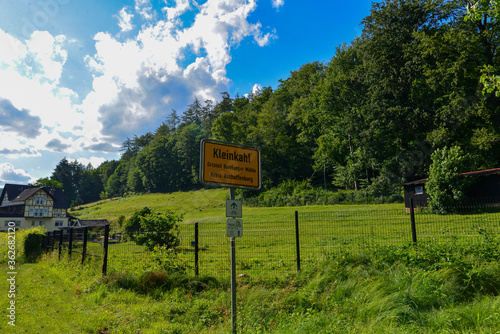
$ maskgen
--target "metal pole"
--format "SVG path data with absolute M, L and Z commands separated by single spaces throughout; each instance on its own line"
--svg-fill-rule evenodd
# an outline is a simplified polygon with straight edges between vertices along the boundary
M 414 198 L 410 198 L 410 211 L 411 223 L 412 235 L 413 243 L 417 243 L 416 222 L 415 224 L 414 208 L 413 199 Z
M 194 244 L 195 250 L 195 277 L 198 277 L 199 273 L 199 262 L 198 264 L 199 259 L 198 256 L 199 248 L 198 244 L 199 240 L 199 227 L 198 222 L 195 222 L 195 246 Z
M 85 260 L 87 247 L 87 242 L 88 226 L 85 226 L 84 229 L 83 241 L 82 254 L 81 264 L 83 265 Z
M 108 249 L 109 229 L 109 225 L 105 225 L 104 239 L 103 242 L 103 256 L 102 271 L 102 275 L 105 276 L 106 276 L 107 272 L 107 267 L 108 253 Z
M 71 260 L 72 247 L 73 237 L 73 228 L 70 228 L 69 233 L 69 244 L 68 249 L 69 259 Z
M 296 241 L 296 248 L 297 266 L 297 270 L 299 273 L 300 269 L 300 251 L 299 232 L 299 222 L 298 211 L 295 211 L 295 223 Z
M 235 237 L 231 237 L 231 275 L 231 315 L 232 333 L 236 333 L 236 316 L 237 312 L 236 307 L 236 267 L 235 262 L 236 264 L 235 257 Z M 235 199 L 235 188 L 230 186 L 230 199 L 233 200 Z
M 50 241 L 50 245 L 51 253 L 54 249 L 54 247 L 55 239 L 56 231 L 54 230 L 52 233 L 52 239 Z
M 58 251 L 59 259 L 60 261 L 61 256 L 63 241 L 63 231 L 61 228 L 60 232 L 59 241 L 59 247 Z

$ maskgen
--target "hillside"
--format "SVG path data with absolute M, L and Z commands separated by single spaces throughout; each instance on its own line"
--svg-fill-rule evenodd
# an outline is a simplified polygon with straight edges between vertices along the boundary
M 90 219 L 95 218 L 101 218 L 110 221 L 116 220 L 119 216 L 123 215 L 128 218 L 136 211 L 146 207 L 159 211 L 171 210 L 178 213 L 184 213 L 186 219 L 192 219 L 214 215 L 224 216 L 225 199 L 228 197 L 228 190 L 222 189 L 216 189 L 170 193 L 166 194 L 143 194 L 126 197 L 122 197 L 103 200 L 85 205 L 79 206 L 69 212 L 73 216 Z
M 225 221 L 225 200 L 229 198 L 229 190 L 225 188 L 172 193 L 166 194 L 144 194 L 120 198 L 109 199 L 88 204 L 77 207 L 68 213 L 73 216 L 85 219 L 106 219 L 111 222 L 123 215 L 128 219 L 134 212 L 147 206 L 152 209 L 159 211 L 171 210 L 179 214 L 184 214 L 184 223 Z M 364 205 L 317 205 L 294 207 L 253 207 L 243 206 L 243 219 L 255 221 L 280 221 L 293 220 L 295 210 L 308 211 L 333 211 L 356 210 L 373 207 L 382 208 L 403 208 L 404 204 L 396 203 L 392 204 Z

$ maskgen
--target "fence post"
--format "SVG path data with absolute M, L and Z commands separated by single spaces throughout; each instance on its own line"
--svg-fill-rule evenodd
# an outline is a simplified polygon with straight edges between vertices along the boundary
M 108 247 L 109 229 L 109 225 L 105 225 L 105 230 L 103 243 L 104 247 L 103 254 L 102 273 L 102 274 L 104 277 L 107 273 L 107 265 L 108 251 Z
M 56 233 L 55 229 L 52 234 L 54 235 L 52 235 L 51 248 L 51 252 L 53 252 L 54 248 Z
M 198 277 L 199 273 L 199 257 L 198 259 L 199 253 L 199 227 L 198 222 L 195 222 L 195 246 L 194 244 L 195 250 L 195 277 Z
M 300 271 L 300 250 L 299 231 L 299 220 L 298 211 L 295 211 L 295 225 L 296 241 L 296 245 L 297 263 L 297 271 Z
M 83 236 L 83 240 L 82 257 L 81 264 L 83 265 L 85 259 L 87 246 L 87 242 L 88 226 L 85 226 L 84 229 Z
M 44 234 L 44 238 L 42 240 L 42 250 L 46 252 L 47 252 L 48 248 L 48 244 L 49 240 L 50 232 L 47 232 Z
M 73 228 L 70 228 L 69 233 L 69 249 L 68 251 L 70 261 L 71 259 L 72 248 L 73 234 Z
M 63 231 L 61 228 L 60 232 L 59 241 L 59 247 L 58 251 L 59 259 L 60 261 L 62 251 L 63 237 Z
M 414 207 L 413 198 L 410 198 L 410 213 L 411 221 L 412 237 L 413 243 L 417 243 L 417 236 L 415 218 L 414 211 Z

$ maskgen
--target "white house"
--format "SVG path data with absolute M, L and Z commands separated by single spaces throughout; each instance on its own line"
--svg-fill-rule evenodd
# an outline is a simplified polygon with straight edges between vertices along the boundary
M 16 227 L 23 229 L 39 226 L 43 226 L 48 231 L 56 230 L 60 228 L 69 226 L 69 218 L 67 212 L 67 206 L 62 188 L 46 187 L 36 187 L 28 185 L 5 184 L 0 197 L 0 231 L 7 231 L 10 222 L 14 222 Z

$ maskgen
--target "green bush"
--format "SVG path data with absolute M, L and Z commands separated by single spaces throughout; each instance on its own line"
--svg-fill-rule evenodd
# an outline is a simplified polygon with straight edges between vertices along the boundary
M 465 193 L 471 184 L 471 180 L 461 175 L 461 173 L 466 172 L 471 165 L 470 158 L 459 146 L 454 146 L 448 149 L 445 145 L 444 149 L 436 149 L 431 156 L 432 163 L 429 169 L 429 178 L 426 186 L 429 197 L 429 207 L 431 212 L 442 214 L 449 213 L 452 207 L 460 206 L 466 198 Z
M 314 187 L 306 180 L 302 181 L 288 180 L 275 187 L 262 192 L 255 198 L 249 197 L 245 197 L 245 204 L 251 206 L 272 207 L 315 205 L 319 205 L 371 203 L 389 203 L 402 202 L 403 198 L 401 194 L 401 190 L 399 185 L 391 185 L 387 177 L 380 177 L 375 179 L 371 185 L 362 190 L 326 190 L 322 187 Z M 241 192 L 244 197 L 246 192 Z
M 152 251 L 156 245 L 163 246 L 170 248 L 178 246 L 180 242 L 178 236 L 179 232 L 177 223 L 182 219 L 182 216 L 178 216 L 171 212 L 167 212 L 165 213 L 152 213 L 140 218 L 141 229 L 141 233 L 136 236 L 135 240 L 138 245 L 145 245 L 148 250 Z
M 141 217 L 145 217 L 145 216 L 150 214 L 153 212 L 148 207 L 144 207 L 144 208 L 135 212 L 134 213 L 128 220 L 126 220 L 124 225 L 125 231 L 128 234 L 133 241 L 136 233 L 141 230 Z
M 151 259 L 153 260 L 155 264 L 154 269 L 161 270 L 170 273 L 187 274 L 188 265 L 185 261 L 178 256 L 175 250 L 164 245 L 163 246 L 157 245 L 153 249 L 150 254 Z
M 15 257 L 17 262 L 33 262 L 37 260 L 39 256 L 41 256 L 43 252 L 42 244 L 46 231 L 43 227 L 38 227 L 25 230 L 17 230 L 14 234 L 0 233 L 0 244 L 7 245 L 14 240 L 15 240 L 16 250 Z M 5 256 L 7 253 L 5 250 Z M 15 239 L 12 239 L 13 236 Z
M 24 259 L 27 262 L 32 262 L 36 261 L 38 257 L 42 255 L 43 250 L 42 246 L 43 240 L 45 236 L 45 233 L 41 231 L 30 231 L 30 233 L 27 233 L 24 239 L 23 247 Z
M 163 288 L 168 288 L 169 278 L 168 274 L 162 271 L 145 271 L 138 281 L 137 286 L 140 292 L 148 293 L 154 291 L 152 290 Z

